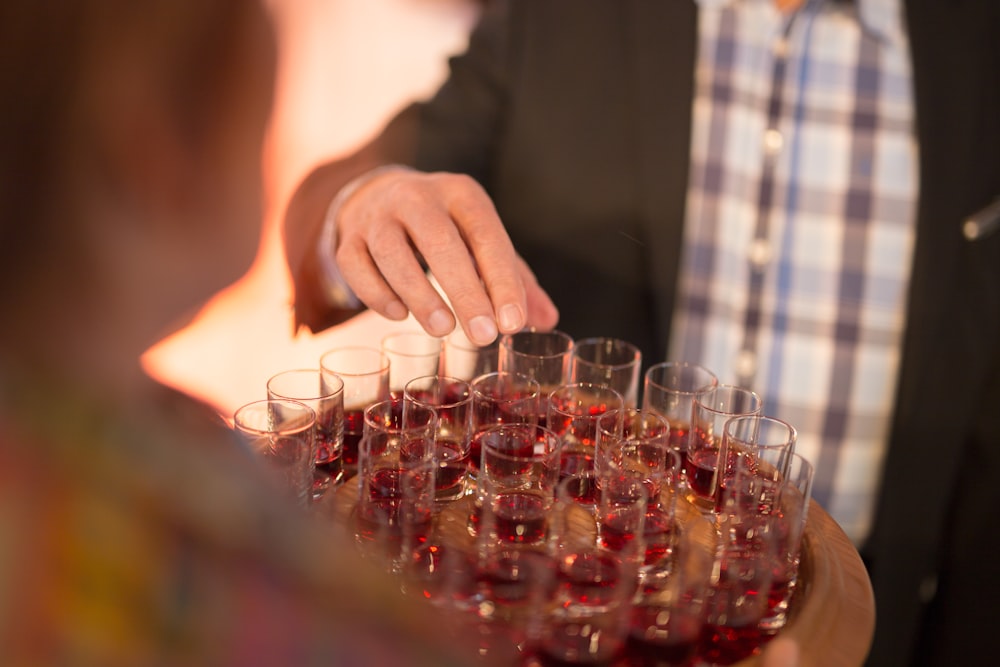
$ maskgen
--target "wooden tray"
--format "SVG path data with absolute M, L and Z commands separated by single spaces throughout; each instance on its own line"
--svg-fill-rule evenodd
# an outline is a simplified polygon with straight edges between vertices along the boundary
M 799 584 L 791 604 L 788 623 L 780 632 L 780 636 L 794 639 L 800 647 L 801 667 L 855 667 L 863 664 L 871 645 L 875 623 L 874 596 L 866 569 L 856 549 L 841 528 L 816 502 L 812 500 L 804 536 Z M 349 525 L 358 492 L 357 479 L 351 479 L 314 506 L 315 510 L 342 527 Z M 442 512 L 440 520 L 447 522 L 449 532 L 458 540 L 471 540 L 466 525 L 471 499 L 467 496 Z M 700 522 L 697 510 L 680 502 L 677 511 L 686 513 L 687 529 L 710 531 L 709 521 Z M 739 667 L 753 667 L 761 664 L 761 659 L 756 656 L 738 663 Z

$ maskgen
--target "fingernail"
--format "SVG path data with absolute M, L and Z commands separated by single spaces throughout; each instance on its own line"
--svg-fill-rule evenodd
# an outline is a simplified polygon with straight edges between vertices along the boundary
M 435 336 L 443 336 L 447 334 L 453 329 L 454 324 L 449 312 L 442 309 L 437 309 L 428 317 L 428 325 L 429 333 Z
M 512 333 L 521 329 L 524 325 L 524 319 L 521 310 L 517 305 L 509 304 L 504 306 L 500 309 L 499 316 L 500 326 L 505 332 Z
M 407 308 L 399 301 L 393 301 L 385 305 L 384 312 L 386 317 L 392 320 L 403 320 L 408 316 L 409 312 Z
M 479 345 L 485 345 L 493 341 L 496 337 L 498 333 L 496 326 L 493 320 L 486 316 L 477 316 L 469 321 L 469 335 L 473 342 Z

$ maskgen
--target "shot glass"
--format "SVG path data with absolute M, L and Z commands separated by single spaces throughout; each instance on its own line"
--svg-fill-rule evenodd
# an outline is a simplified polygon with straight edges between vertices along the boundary
M 560 441 L 556 435 L 540 426 L 525 424 L 505 424 L 490 428 L 481 435 L 482 458 L 478 481 L 479 496 L 481 504 L 481 519 L 478 531 L 482 544 L 488 551 L 492 546 L 508 544 L 542 546 L 548 538 L 549 520 L 559 479 Z
M 436 417 L 430 408 L 404 405 L 404 399 L 387 399 L 365 409 L 365 430 L 360 446 L 359 475 L 359 499 L 355 509 L 357 542 L 362 554 L 379 562 L 392 572 L 400 572 L 413 546 L 426 538 L 431 528 L 436 494 L 434 448 Z
M 606 385 L 620 394 L 626 407 L 637 407 L 639 381 L 642 359 L 641 351 L 633 344 L 620 339 L 604 337 L 594 337 L 575 341 L 571 358 L 570 382 Z
M 492 427 L 501 424 L 537 424 L 540 397 L 540 387 L 536 381 L 525 375 L 499 371 L 479 376 L 469 384 L 472 391 L 473 433 L 470 451 L 470 460 L 473 472 L 478 471 L 481 461 L 481 449 L 479 438 L 482 433 Z
M 558 562 L 555 594 L 541 627 L 541 635 L 536 651 L 544 665 L 610 665 L 622 654 L 629 627 L 630 602 L 636 589 L 635 566 L 618 553 L 597 546 L 561 556 Z
M 557 578 L 556 561 L 543 550 L 509 544 L 499 544 L 483 553 L 478 564 L 478 604 L 476 608 L 475 642 L 483 664 L 520 665 L 526 656 L 532 654 L 539 641 L 546 618 L 546 612 L 552 604 Z
M 376 348 L 352 346 L 329 350 L 320 356 L 320 371 L 324 378 L 337 377 L 343 382 L 343 432 L 342 457 L 346 476 L 354 473 L 357 467 L 360 441 L 364 431 L 364 410 L 371 405 L 389 398 L 389 358 Z M 334 382 L 331 378 L 326 382 Z
M 753 414 L 732 417 L 725 422 L 720 455 L 720 465 L 716 489 L 717 505 L 721 502 L 725 488 L 739 467 L 743 466 L 752 471 L 760 469 L 760 474 L 764 475 L 768 474 L 767 469 L 779 476 L 783 476 L 788 454 L 794 451 L 797 434 L 796 429 L 788 422 L 772 417 Z
M 775 552 L 773 578 L 768 598 L 768 607 L 760 626 L 766 633 L 773 634 L 782 628 L 787 621 L 789 606 L 797 585 L 801 555 L 802 540 L 807 520 L 814 471 L 811 462 L 795 452 L 788 452 L 783 481 L 779 487 L 777 503 L 773 514 L 775 541 Z
M 672 446 L 680 454 L 683 468 L 687 469 L 687 456 L 692 408 L 695 398 L 718 385 L 717 377 L 709 369 L 697 364 L 679 361 L 665 361 L 652 366 L 645 373 L 643 386 L 642 407 L 655 412 L 667 419 L 670 425 L 670 437 Z M 686 478 L 682 478 L 681 482 L 686 486 Z
M 724 427 L 729 418 L 742 415 L 760 415 L 762 403 L 758 395 L 749 389 L 733 385 L 718 385 L 709 391 L 695 396 L 692 406 L 691 430 L 685 471 L 690 500 L 702 510 L 708 512 L 713 511 L 717 504 L 716 498 Z
M 624 403 L 620 394 L 607 386 L 588 383 L 573 383 L 560 386 L 549 395 L 546 422 L 548 428 L 562 439 L 561 475 L 566 476 L 594 468 L 598 420 L 605 412 L 623 409 Z
M 287 497 L 295 504 L 304 507 L 310 504 L 313 475 L 315 466 L 314 445 L 316 417 L 313 410 L 301 402 L 284 399 L 266 399 L 245 404 L 235 411 L 233 419 L 235 431 L 259 458 L 265 466 L 267 473 L 266 477 L 271 480 L 277 492 Z
M 685 535 L 680 546 L 675 566 L 669 577 L 658 579 L 652 584 L 644 582 L 642 595 L 636 596 L 631 610 L 629 635 L 626 648 L 626 664 L 645 665 L 693 665 L 698 651 L 701 634 L 706 618 L 706 603 L 715 562 L 714 553 Z
M 630 476 L 644 483 L 650 493 L 644 527 L 645 559 L 640 571 L 640 578 L 644 580 L 651 576 L 666 576 L 669 572 L 669 560 L 674 550 L 679 529 L 676 518 L 677 485 L 681 470 L 680 457 L 669 443 L 669 426 L 665 418 L 650 410 L 628 408 L 606 413 L 598 420 L 598 448 L 597 467 L 602 478 L 608 475 Z
M 611 473 L 600 476 L 600 497 L 596 520 L 598 542 L 600 546 L 616 553 L 629 562 L 638 570 L 645 560 L 645 524 L 649 499 L 649 490 L 642 480 L 630 475 L 623 475 Z
M 390 361 L 389 376 L 389 385 L 390 395 L 394 397 L 402 397 L 406 383 L 415 378 L 439 374 L 442 345 L 441 339 L 429 335 L 421 331 L 402 331 L 388 334 L 381 339 L 380 348 Z
M 500 370 L 525 375 L 536 381 L 539 385 L 543 400 L 539 405 L 539 414 L 543 424 L 547 407 L 544 401 L 552 391 L 570 381 L 571 358 L 574 342 L 568 334 L 557 330 L 546 332 L 531 330 L 526 330 L 512 334 L 505 334 L 500 337 L 498 361 Z
M 266 386 L 268 398 L 297 400 L 307 405 L 316 413 L 315 442 L 315 466 L 312 487 L 312 500 L 316 501 L 332 486 L 338 485 L 344 480 L 343 451 L 343 427 L 344 423 L 343 400 L 343 382 L 340 377 L 333 374 L 323 374 L 317 369 L 294 369 L 277 373 L 268 379 Z
M 444 339 L 441 355 L 441 374 L 470 382 L 481 375 L 495 372 L 499 370 L 499 337 L 487 346 L 477 346 L 469 340 L 461 328 L 457 328 Z
M 556 500 L 552 518 L 550 522 L 551 538 L 550 550 L 557 559 L 561 559 L 563 554 L 593 547 L 598 544 L 597 531 L 597 519 L 600 500 L 600 487 L 596 471 L 587 471 L 560 479 L 556 491 Z
M 774 556 L 773 544 L 766 531 L 757 534 L 755 544 L 751 546 L 731 543 L 724 545 L 719 556 L 717 575 L 709 588 L 707 599 L 706 618 L 701 637 L 699 657 L 703 662 L 714 665 L 731 665 L 761 652 L 762 647 L 767 638 L 760 625 L 767 610 L 768 593 L 773 577 L 772 560 Z
M 662 492 L 675 490 L 680 474 L 680 458 L 671 446 L 669 422 L 653 410 L 627 407 L 619 410 L 610 410 L 600 415 L 597 420 L 597 430 L 595 463 L 598 471 L 604 473 L 614 469 L 622 472 L 627 471 L 642 478 L 650 488 L 650 495 L 653 502 L 659 502 Z
M 468 382 L 459 379 L 441 375 L 430 375 L 412 379 L 404 386 L 404 397 L 407 401 L 433 409 L 437 416 L 436 445 L 435 458 L 440 461 L 451 461 L 469 465 L 473 429 L 473 398 L 472 389 Z

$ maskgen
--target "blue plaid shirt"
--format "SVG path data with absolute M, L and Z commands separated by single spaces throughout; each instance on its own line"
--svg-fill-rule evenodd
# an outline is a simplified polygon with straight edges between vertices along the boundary
M 699 361 L 719 374 L 720 380 L 752 387 L 764 398 L 764 413 L 785 419 L 799 429 L 798 449 L 816 468 L 813 495 L 858 544 L 867 536 L 887 440 L 896 385 L 915 226 L 918 157 L 914 129 L 909 53 L 899 0 L 806 1 L 798 13 L 783 15 L 770 0 L 701 0 L 689 192 L 678 310 L 670 358 Z

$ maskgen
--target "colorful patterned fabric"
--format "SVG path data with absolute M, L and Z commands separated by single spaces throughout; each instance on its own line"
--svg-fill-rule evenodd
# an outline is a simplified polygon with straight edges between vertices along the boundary
M 782 15 L 771 0 L 700 0 L 699 48 L 693 120 L 692 161 L 679 300 L 670 358 L 696 360 L 714 370 L 722 381 L 752 387 L 764 400 L 764 413 L 790 421 L 799 431 L 798 450 L 816 465 L 814 496 L 858 544 L 867 535 L 888 434 L 896 384 L 912 250 L 917 183 L 917 149 L 914 137 L 909 54 L 898 1 L 861 0 L 857 3 L 809 0 L 796 14 Z
M 246 450 L 238 447 L 221 424 L 195 423 L 185 411 L 120 418 L 62 396 L 45 401 L 0 402 L 0 663 L 7 666 L 144 665 L 424 665 L 455 664 L 441 633 L 443 624 L 422 605 L 419 612 L 403 598 L 396 583 L 362 565 L 351 542 L 334 524 L 287 506 L 277 493 L 269 493 L 260 469 Z

